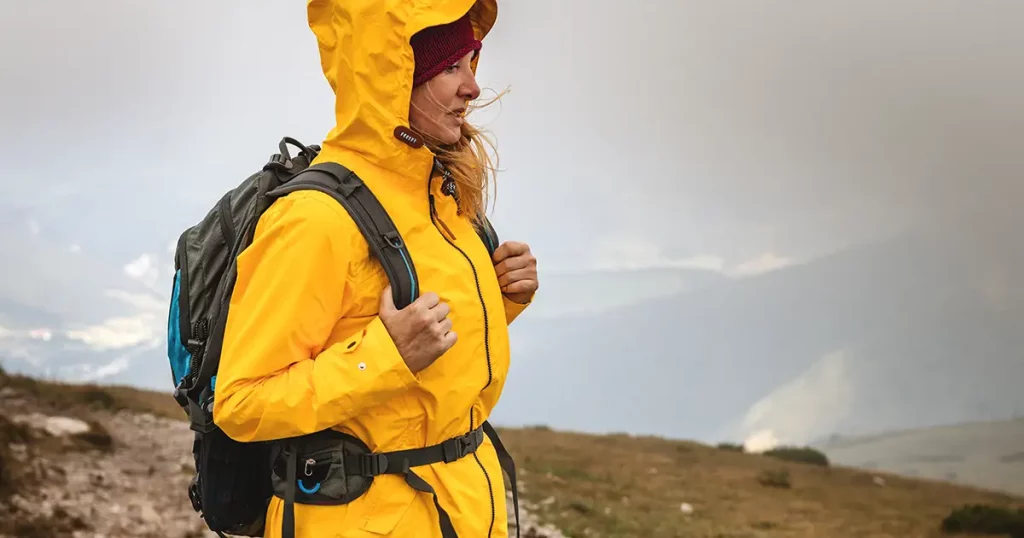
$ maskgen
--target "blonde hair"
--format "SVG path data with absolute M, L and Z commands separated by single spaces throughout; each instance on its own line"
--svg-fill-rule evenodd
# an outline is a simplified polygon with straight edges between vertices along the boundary
M 486 131 L 473 125 L 467 120 L 462 123 L 460 140 L 454 144 L 444 145 L 424 133 L 420 132 L 425 144 L 449 172 L 457 187 L 458 210 L 460 215 L 466 215 L 475 223 L 481 220 L 486 215 L 489 189 L 496 186 L 496 175 L 498 159 L 495 144 Z M 499 100 L 508 91 L 507 90 L 485 103 L 472 103 L 467 106 L 466 117 L 474 110 L 488 106 Z M 489 145 L 491 153 L 487 152 Z

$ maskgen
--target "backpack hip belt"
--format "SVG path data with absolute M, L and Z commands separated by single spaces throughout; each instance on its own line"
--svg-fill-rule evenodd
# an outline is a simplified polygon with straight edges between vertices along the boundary
M 449 463 L 472 454 L 483 444 L 485 433 L 492 439 L 504 469 L 507 454 L 488 422 L 463 435 L 427 447 L 380 453 L 371 453 L 362 441 L 350 435 L 333 430 L 325 431 L 278 446 L 272 454 L 272 480 L 275 494 L 285 500 L 282 523 L 282 537 L 294 538 L 294 504 L 331 505 L 347 504 L 361 496 L 371 487 L 374 477 L 385 474 L 403 475 L 407 484 L 418 491 L 430 494 L 437 509 L 442 536 L 456 537 L 450 518 L 439 502 L 435 490 L 424 480 L 413 472 L 413 468 L 438 463 Z

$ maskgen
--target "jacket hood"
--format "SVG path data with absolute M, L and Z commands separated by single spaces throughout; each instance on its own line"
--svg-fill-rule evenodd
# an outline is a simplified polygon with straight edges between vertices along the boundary
M 415 62 L 410 40 L 415 33 L 427 27 L 452 22 L 469 12 L 477 39 L 483 40 L 495 23 L 497 12 L 496 0 L 309 0 L 307 4 L 308 21 L 317 41 L 323 71 L 335 95 L 335 124 L 325 140 L 319 160 L 338 160 L 349 166 L 354 155 L 377 167 L 401 174 L 427 175 L 433 160 L 432 152 L 420 143 L 402 141 L 397 135 L 404 131 L 411 135 L 408 118 Z M 472 62 L 475 73 L 478 57 Z

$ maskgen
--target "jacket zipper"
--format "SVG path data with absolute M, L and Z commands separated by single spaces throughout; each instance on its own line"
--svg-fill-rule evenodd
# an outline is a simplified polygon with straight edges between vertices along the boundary
M 484 388 L 489 387 L 493 380 L 493 372 L 490 354 L 489 341 L 489 330 L 488 313 L 480 285 L 479 276 L 475 266 L 469 256 L 459 247 L 438 227 L 438 222 L 446 230 L 450 231 L 439 217 L 436 209 L 434 196 L 431 190 L 433 179 L 433 173 L 428 178 L 428 197 L 431 220 L 435 227 L 448 243 L 461 254 L 469 264 L 473 272 L 475 284 L 483 313 L 484 325 L 484 336 L 485 352 L 488 371 L 488 378 Z M 488 532 L 488 538 L 492 535 L 496 509 L 494 495 L 489 474 L 479 458 L 478 454 L 474 452 L 473 457 L 483 474 L 487 483 L 491 506 L 491 521 Z M 451 174 L 435 159 L 435 166 L 446 178 Z M 476 427 L 474 410 L 470 408 L 470 432 Z

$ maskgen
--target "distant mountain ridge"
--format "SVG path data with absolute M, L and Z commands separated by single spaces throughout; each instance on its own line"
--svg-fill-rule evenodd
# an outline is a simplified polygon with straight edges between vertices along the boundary
M 940 480 L 1024 496 L 1024 418 L 1013 420 L 966 423 L 910 430 L 887 432 L 866 436 L 840 436 L 817 443 L 816 447 L 825 452 L 833 462 L 847 466 L 880 470 L 910 476 Z
M 1017 385 L 1024 376 L 1024 289 L 1017 275 L 1024 274 L 1024 252 L 1012 234 L 953 229 L 895 238 L 747 279 L 719 282 L 687 292 L 673 293 L 592 316 L 564 320 L 523 317 L 514 324 L 514 365 L 499 413 L 513 423 L 543 422 L 557 428 L 595 432 L 630 431 L 706 440 L 743 440 L 762 433 L 779 442 L 803 442 L 834 433 L 846 434 L 1008 417 L 1024 406 L 1024 394 Z

